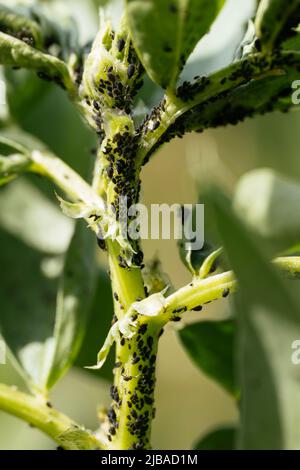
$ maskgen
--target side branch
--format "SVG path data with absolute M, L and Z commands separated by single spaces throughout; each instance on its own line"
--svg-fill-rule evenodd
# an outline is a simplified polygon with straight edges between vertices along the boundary
M 173 294 L 166 298 L 163 310 L 160 316 L 164 324 L 173 320 L 186 311 L 197 309 L 201 309 L 202 306 L 216 300 L 226 297 L 237 290 L 238 283 L 232 270 L 224 273 L 218 274 L 204 279 L 196 278 L 188 285 L 183 287 Z M 273 261 L 274 265 L 278 268 L 291 279 L 300 279 L 300 257 L 280 257 Z
M 252 82 L 266 79 L 283 78 L 288 75 L 288 70 L 294 66 L 299 65 L 300 54 L 296 52 L 291 52 L 285 51 L 273 56 L 267 56 L 260 53 L 240 60 L 221 70 L 207 77 L 201 77 L 192 83 L 185 83 L 179 87 L 175 95 L 167 95 L 157 108 L 145 120 L 140 129 L 142 135 L 138 157 L 139 164 L 141 165 L 147 162 L 150 154 L 160 145 L 169 140 L 177 135 L 181 136 L 190 130 L 197 130 L 193 127 L 189 129 L 187 122 L 182 123 L 180 118 L 193 110 L 197 110 L 201 106 L 208 104 L 214 104 L 217 97 L 229 97 L 230 93 Z M 290 80 L 288 76 L 286 80 L 290 89 Z M 213 115 L 212 122 L 217 118 Z M 252 108 L 249 115 L 253 114 Z M 178 129 L 175 128 L 178 121 Z M 261 110 L 258 105 L 258 112 Z M 172 135 L 169 134 L 172 128 Z M 220 124 L 227 124 L 222 122 Z
M 4 411 L 17 417 L 25 421 L 31 425 L 38 428 L 66 450 L 82 450 L 88 447 L 91 449 L 101 449 L 101 444 L 94 435 L 83 429 L 76 423 L 68 417 L 60 412 L 49 406 L 40 398 L 18 391 L 14 388 L 0 383 L 0 410 Z M 64 437 L 71 432 L 76 433 L 77 437 L 76 441 L 70 442 Z

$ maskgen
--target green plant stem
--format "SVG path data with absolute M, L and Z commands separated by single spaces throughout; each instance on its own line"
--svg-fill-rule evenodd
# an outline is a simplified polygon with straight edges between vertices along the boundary
M 110 273 L 113 291 L 118 299 L 116 302 L 117 309 L 120 315 L 119 318 L 123 316 L 129 308 L 132 303 L 138 299 L 143 299 L 145 295 L 141 269 L 137 268 L 124 268 L 120 267 L 118 258 L 121 253 L 120 247 L 116 242 L 108 241 L 107 245 L 109 260 Z
M 112 396 L 113 400 L 110 411 L 109 416 L 114 416 L 110 423 L 110 431 L 108 437 L 110 441 L 109 448 L 121 450 L 132 449 L 149 449 L 151 446 L 151 429 L 152 421 L 155 415 L 154 400 L 155 378 L 155 369 L 159 334 L 161 330 L 161 322 L 157 319 L 143 319 L 146 321 L 139 323 L 137 334 L 130 339 L 123 338 L 117 345 L 116 354 L 117 362 L 117 366 L 115 370 L 115 383 L 112 389 Z
M 226 297 L 237 290 L 238 284 L 233 271 L 229 271 L 223 273 L 211 276 L 205 279 L 196 278 L 189 284 L 176 291 L 175 293 L 166 298 L 165 304 L 160 316 L 164 324 L 170 321 L 177 315 L 176 311 L 182 312 L 192 310 L 198 306 L 202 306 L 213 301 Z M 296 279 L 300 279 L 300 257 L 279 257 L 274 260 L 273 264 L 289 277 Z
M 48 406 L 42 398 L 32 396 L 28 394 L 19 391 L 12 387 L 0 383 L 0 409 L 23 420 L 36 427 L 53 439 L 58 445 L 62 445 L 61 436 L 65 433 L 73 429 L 79 429 L 79 425 L 62 413 Z M 82 430 L 85 442 L 84 446 L 86 446 L 86 440 L 90 440 L 94 448 L 96 439 L 92 434 Z M 74 449 L 74 442 L 71 444 L 63 443 L 66 450 Z M 81 451 L 82 447 L 79 439 L 76 444 L 76 448 Z M 98 445 L 100 449 L 100 441 Z
M 215 275 L 204 279 L 195 278 L 191 283 L 183 287 L 173 294 L 166 298 L 166 300 L 163 311 L 160 316 L 164 324 L 168 323 L 175 316 L 185 311 L 189 311 L 195 308 L 219 299 L 226 295 L 234 292 L 237 288 L 237 283 L 233 271 L 229 271 L 224 273 Z
M 92 187 L 71 168 L 59 158 L 48 153 L 39 151 L 34 151 L 31 155 L 32 166 L 30 170 L 48 178 L 72 200 L 85 202 L 87 204 L 97 204 L 101 205 L 102 201 L 93 190 Z
M 274 260 L 274 264 L 280 269 L 287 274 L 287 276 L 293 279 L 299 279 L 300 277 L 300 257 L 294 256 L 289 256 L 285 257 L 279 257 Z
M 209 85 L 202 91 L 195 93 L 194 97 L 187 101 L 182 101 L 179 97 L 170 94 L 165 96 L 165 103 L 164 110 L 160 116 L 160 126 L 154 131 L 144 129 L 142 142 L 138 157 L 141 166 L 146 156 L 162 137 L 165 133 L 182 115 L 213 98 L 233 90 L 238 87 L 249 82 L 251 80 L 258 80 L 267 76 L 277 76 L 285 74 L 284 60 L 288 57 L 299 58 L 299 53 L 295 52 L 281 52 L 282 64 L 278 65 L 279 60 L 273 64 L 271 56 L 266 56 L 263 54 L 255 54 L 250 57 L 242 59 L 219 71 L 212 74 L 208 77 L 210 81 Z M 247 65 L 247 73 L 244 73 L 245 65 Z

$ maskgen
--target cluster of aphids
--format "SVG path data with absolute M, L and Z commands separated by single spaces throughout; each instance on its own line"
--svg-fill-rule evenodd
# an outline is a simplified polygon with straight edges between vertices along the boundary
M 17 31 L 11 29 L 5 25 L 0 24 L 0 31 L 22 41 L 33 48 L 35 45 L 35 40 L 32 34 L 29 30 L 25 28 L 21 28 L 21 29 Z
M 132 109 L 133 99 L 143 84 L 143 81 L 141 77 L 143 69 L 132 52 L 132 46 L 130 45 L 126 75 L 121 76 L 118 70 L 113 64 L 109 66 L 100 79 L 98 85 L 98 91 L 100 94 L 100 100 L 105 102 L 112 109 L 120 109 L 130 116 Z M 125 42 L 122 38 L 117 41 L 118 47 L 118 51 L 121 52 L 125 46 Z
M 123 387 L 119 388 L 114 385 L 111 388 L 111 397 L 113 401 L 111 408 L 108 411 L 109 428 L 108 433 L 108 440 L 111 441 L 117 432 L 119 425 L 119 412 L 122 406 L 126 412 L 127 424 L 127 430 L 135 439 L 133 446 L 134 449 L 141 449 L 149 446 L 148 433 L 149 425 L 155 414 L 155 410 L 153 407 L 154 401 L 155 371 L 156 354 L 153 352 L 154 338 L 149 332 L 147 323 L 139 326 L 135 340 L 136 346 L 136 350 L 130 356 L 131 369 L 130 375 L 127 373 L 123 363 L 119 361 L 115 363 L 115 369 L 119 369 L 123 383 Z M 122 337 L 119 345 L 123 348 L 127 348 L 130 352 L 132 340 Z M 137 382 L 133 391 L 130 384 L 133 379 Z M 137 318 L 133 318 L 133 322 Z

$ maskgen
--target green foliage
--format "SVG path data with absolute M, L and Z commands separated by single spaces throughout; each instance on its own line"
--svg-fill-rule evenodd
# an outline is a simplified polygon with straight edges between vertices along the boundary
M 42 76 L 47 77 L 56 81 L 63 86 L 72 89 L 68 70 L 65 64 L 59 59 L 53 56 L 44 54 L 18 39 L 1 32 L 0 33 L 0 53 L 2 65 L 13 67 L 22 67 L 35 70 Z
M 256 20 L 256 27 L 257 35 L 261 42 L 264 48 L 269 49 L 277 45 L 281 41 L 291 34 L 292 28 L 298 26 L 300 18 L 300 4 L 299 0 L 291 0 L 287 2 L 283 0 L 261 0 L 258 9 Z
M 297 424 L 300 414 L 299 400 L 300 382 L 291 359 L 291 346 L 295 338 L 295 332 L 299 327 L 299 297 L 297 286 L 293 287 L 284 280 L 265 258 L 247 231 L 232 214 L 227 206 L 219 198 L 213 197 L 218 225 L 231 263 L 239 281 L 239 293 L 235 303 L 238 321 L 237 356 L 239 381 L 241 388 L 241 424 L 238 440 L 238 446 L 243 449 L 290 449 L 297 448 L 299 444 L 299 433 Z
M 103 366 L 100 370 L 94 370 L 85 367 L 93 365 L 99 349 L 99 345 L 104 343 L 108 332 L 110 328 L 113 314 L 113 305 L 111 287 L 108 277 L 104 272 L 99 272 L 94 296 L 90 310 L 90 315 L 81 349 L 75 361 L 75 365 L 80 369 L 96 377 L 100 377 L 112 381 L 113 375 L 113 367 L 115 362 L 113 354 L 110 355 Z
M 2 333 L 4 338 L 26 376 L 30 386 L 42 390 L 51 387 L 58 379 L 71 365 L 80 346 L 88 319 L 89 304 L 93 288 L 94 278 L 96 273 L 94 265 L 95 261 L 93 245 L 90 241 L 90 234 L 79 225 L 66 256 L 65 266 L 59 285 L 57 276 L 60 266 L 60 260 L 56 258 L 47 259 L 12 236 L 1 232 L 1 266 L 3 266 L 1 284 L 1 303 L 3 307 L 0 323 Z M 19 269 L 11 266 L 11 256 L 13 252 Z M 18 296 L 14 295 L 14 288 L 18 288 Z M 56 302 L 58 288 L 58 297 Z
M 198 442 L 194 448 L 196 450 L 235 450 L 235 441 L 236 429 L 229 427 L 219 429 L 213 431 L 206 435 Z
M 186 326 L 179 333 L 180 338 L 185 348 L 192 359 L 201 370 L 227 390 L 234 397 L 238 397 L 238 391 L 235 378 L 234 357 L 234 322 L 230 320 L 212 322 L 204 321 Z
M 65 371 L 72 365 L 80 349 L 90 316 L 91 300 L 93 296 L 96 279 L 99 272 L 96 265 L 95 254 L 95 248 L 92 235 L 86 228 L 83 222 L 77 222 L 75 232 L 66 255 L 63 272 L 60 281 L 57 297 L 56 315 L 55 319 L 54 340 L 51 360 L 46 383 L 47 388 L 51 388 Z
M 127 17 L 137 51 L 148 74 L 155 82 L 165 88 L 174 89 L 179 75 L 187 59 L 200 39 L 209 31 L 210 27 L 223 5 L 225 0 L 126 0 L 127 6 Z
M 258 169 L 244 175 L 239 182 L 236 189 L 234 199 L 234 207 L 237 213 L 244 222 L 256 233 L 267 241 L 272 243 L 277 251 L 285 251 L 300 244 L 300 224 L 297 217 L 294 216 L 298 209 L 300 201 L 300 187 L 298 183 L 290 180 L 282 176 L 270 169 Z

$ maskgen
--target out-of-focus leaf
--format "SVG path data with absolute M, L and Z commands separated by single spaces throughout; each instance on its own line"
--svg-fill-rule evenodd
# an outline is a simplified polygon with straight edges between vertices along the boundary
M 28 17 L 30 16 L 25 14 L 30 12 L 29 10 L 25 11 L 23 8 L 23 14 L 20 13 L 20 9 L 12 9 L 0 3 L 0 31 L 2 31 L 12 35 L 39 49 L 43 48 L 42 47 L 42 35 L 40 26 L 37 21 Z
M 94 159 L 90 152 L 95 145 L 96 140 L 95 135 L 84 123 L 77 113 L 64 92 L 58 88 L 50 84 L 49 89 L 44 90 L 38 102 L 33 106 L 28 107 L 22 100 L 22 91 L 30 79 L 29 76 L 21 87 L 17 77 L 19 72 L 11 72 L 14 78 L 10 78 L 8 85 L 8 102 L 11 110 L 12 116 L 19 125 L 23 129 L 29 134 L 35 136 L 57 155 L 83 176 L 86 177 L 93 163 Z M 18 108 L 14 106 L 15 98 L 19 104 Z
M 281 45 L 282 48 L 286 50 L 295 51 L 299 51 L 300 49 L 300 31 L 299 24 L 297 27 L 293 29 L 293 34 L 291 34 L 289 38 L 284 41 Z
M 64 269 L 60 281 L 58 292 L 56 313 L 54 335 L 54 349 L 46 383 L 47 388 L 51 388 L 73 363 L 80 349 L 90 317 L 90 310 L 98 269 L 96 268 L 95 245 L 94 237 L 83 222 L 77 222 L 75 232 L 66 255 Z
M 31 162 L 23 155 L 17 154 L 13 154 L 5 157 L 0 156 L 0 186 L 13 179 L 19 174 L 29 169 Z
M 46 78 L 57 82 L 67 88 L 70 92 L 74 92 L 74 87 L 67 67 L 65 63 L 56 57 L 41 52 L 28 45 L 24 42 L 7 34 L 0 32 L 0 61 L 1 65 L 12 67 L 24 67 L 24 68 L 37 71 L 41 75 Z
M 232 427 L 228 427 L 215 430 L 206 435 L 195 445 L 194 450 L 235 450 L 235 441 L 236 429 Z
M 298 26 L 300 19 L 300 0 L 291 0 L 287 2 L 284 0 L 261 0 L 258 9 L 256 17 L 256 29 L 257 35 L 265 48 L 271 48 L 279 42 L 283 38 L 284 38 L 290 34 L 292 28 Z
M 80 348 L 89 316 L 89 310 L 96 273 L 93 240 L 90 240 L 91 234 L 84 226 L 78 225 L 66 256 L 63 273 L 58 283 L 60 259 L 51 259 L 55 266 L 49 267 L 49 259 L 27 247 L 13 237 L 2 232 L 0 234 L 2 250 L 0 255 L 2 271 L 0 293 L 1 307 L 0 327 L 4 339 L 12 352 L 16 362 L 30 386 L 42 391 L 51 388 L 72 364 Z
M 244 449 L 294 449 L 299 447 L 300 435 L 298 423 L 300 418 L 299 394 L 300 390 L 300 370 L 292 363 L 291 356 L 292 351 L 291 347 L 300 327 L 300 302 L 297 285 L 284 280 L 265 258 L 247 231 L 234 216 L 227 205 L 215 195 L 210 197 L 215 209 L 216 217 L 225 248 L 239 283 L 239 292 L 236 298 L 236 307 L 238 322 L 237 340 L 238 346 L 236 354 L 241 390 L 241 424 L 239 432 L 238 447 Z
M 16 71 L 9 68 L 4 69 L 7 87 L 7 101 L 9 105 L 10 114 L 18 123 L 18 117 L 20 116 L 24 117 L 32 113 L 33 109 L 39 106 L 41 101 L 46 94 L 50 92 L 53 86 L 51 83 L 41 79 L 33 72 L 23 69 Z
M 224 4 L 224 0 L 171 0 L 127 0 L 127 16 L 135 45 L 148 74 L 153 80 L 164 88 L 175 86 L 180 71 L 199 40 L 208 32 L 212 23 Z
M 192 359 L 203 372 L 222 386 L 231 394 L 236 397 L 238 396 L 238 390 L 235 379 L 234 364 L 234 338 L 235 330 L 233 321 L 229 320 L 224 321 L 204 322 L 195 323 L 187 326 L 179 331 L 180 338 L 185 348 Z
M 259 235 L 268 241 L 272 242 L 277 250 L 283 250 L 300 243 L 300 220 L 294 215 L 298 213 L 300 205 L 300 185 L 296 182 L 292 181 L 270 169 L 265 168 L 251 171 L 242 177 L 237 186 L 234 197 L 234 207 L 236 212 L 243 221 L 254 231 Z
M 31 247 L 46 255 L 54 255 L 63 254 L 67 249 L 73 229 L 73 221 L 62 214 L 59 207 L 49 201 L 42 192 L 28 181 L 24 179 L 15 180 L 11 185 L 1 189 L 0 194 L 0 226 L 9 233 Z
M 77 358 L 76 357 L 75 365 L 88 373 L 90 373 L 97 377 L 104 378 L 111 381 L 113 376 L 112 371 L 115 359 L 112 353 L 108 358 L 101 370 L 84 369 L 94 363 L 100 347 L 104 342 L 110 329 L 113 316 L 113 304 L 111 288 L 108 276 L 104 273 L 100 273 L 90 313 L 90 318 L 87 326 L 87 330 L 84 338 L 83 343 Z
M 0 323 L 1 333 L 17 362 L 19 370 L 23 370 L 27 380 L 42 388 L 45 368 L 51 356 L 52 345 L 53 341 L 52 334 L 54 327 L 55 308 L 57 285 L 57 278 L 48 279 L 42 269 L 42 263 L 45 257 L 25 245 L 20 241 L 1 230 L 0 235 L 1 249 L 0 253 L 1 267 L 0 298 L 1 310 Z

